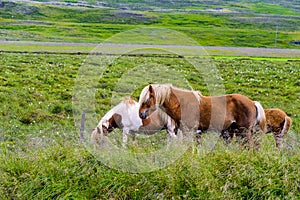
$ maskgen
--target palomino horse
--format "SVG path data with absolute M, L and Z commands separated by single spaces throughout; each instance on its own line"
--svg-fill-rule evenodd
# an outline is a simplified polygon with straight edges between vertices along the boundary
M 284 138 L 287 134 L 291 126 L 292 121 L 290 117 L 288 117 L 286 113 L 280 109 L 274 108 L 270 109 L 265 109 L 265 113 L 267 122 L 267 133 L 271 133 L 272 132 L 276 143 L 276 147 L 280 149 L 283 145 Z
M 176 137 L 175 133 L 177 130 L 176 124 L 167 114 L 160 110 L 158 110 L 151 115 L 148 119 L 142 120 L 138 115 L 138 110 L 140 106 L 137 102 L 130 98 L 124 100 L 105 114 L 97 126 L 93 131 L 91 139 L 94 144 L 99 140 L 101 136 L 105 136 L 116 128 L 122 129 L 123 133 L 123 139 L 122 144 L 125 148 L 127 141 L 127 137 L 130 132 L 133 136 L 133 140 L 135 140 L 135 132 L 137 132 L 149 135 L 154 134 L 162 129 L 167 129 L 167 132 L 170 139 Z
M 231 94 L 224 96 L 209 97 L 201 95 L 200 92 L 184 90 L 174 87 L 170 84 L 153 84 L 145 87 L 140 94 L 139 102 L 140 106 L 139 111 L 139 115 L 142 119 L 146 119 L 158 107 L 162 108 L 171 118 L 173 118 L 179 128 L 183 130 L 198 130 L 202 131 L 213 130 L 223 133 L 234 130 L 238 137 L 244 138 L 248 145 L 253 146 L 253 138 L 258 139 L 258 134 L 266 132 L 266 120 L 264 110 L 260 103 L 255 102 L 240 94 Z M 258 126 L 262 131 L 251 132 L 254 126 Z

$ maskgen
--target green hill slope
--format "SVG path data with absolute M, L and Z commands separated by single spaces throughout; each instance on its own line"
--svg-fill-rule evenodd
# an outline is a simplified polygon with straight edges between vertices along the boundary
M 274 43 L 276 28 L 278 26 L 278 38 L 276 42 L 276 47 L 285 48 L 300 48 L 295 42 L 300 40 L 300 18 L 297 14 L 299 10 L 299 3 L 295 1 L 291 1 L 287 2 L 282 0 L 275 4 L 267 1 L 263 3 L 239 1 L 214 1 L 214 3 L 195 1 L 184 1 L 184 4 L 177 1 L 162 1 L 154 3 L 146 1 L 135 2 L 112 1 L 106 2 L 88 1 L 81 3 L 75 1 L 69 2 L 39 2 L 35 1 L 25 2 L 3 1 L 0 4 L 0 40 L 19 40 L 79 42 L 100 42 L 110 37 L 115 34 L 131 29 L 148 26 L 153 26 L 172 29 L 183 32 L 197 41 L 202 45 L 215 46 L 237 46 L 260 47 L 274 47 Z

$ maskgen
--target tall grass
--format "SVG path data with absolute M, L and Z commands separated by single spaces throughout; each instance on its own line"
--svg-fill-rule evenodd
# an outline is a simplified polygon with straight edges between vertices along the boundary
M 202 151 L 194 154 L 190 149 L 175 162 L 160 170 L 147 173 L 128 173 L 107 167 L 90 154 L 75 140 L 70 139 L 69 132 L 67 137 L 61 135 L 51 142 L 43 140 L 37 145 L 28 144 L 24 150 L 17 149 L 11 150 L 1 147 L 1 162 L 0 166 L 1 174 L 1 183 L 0 192 L 1 198 L 18 199 L 48 199 L 59 198 L 65 199 L 69 198 L 84 199 L 139 199 L 143 198 L 150 199 L 168 199 L 172 198 L 179 199 L 224 199 L 273 198 L 288 199 L 299 198 L 300 183 L 298 183 L 300 171 L 299 160 L 299 146 L 295 145 L 291 149 L 281 152 L 274 148 L 274 142 L 271 137 L 266 138 L 263 148 L 259 151 L 240 150 L 235 144 L 227 147 L 219 141 L 214 150 Z

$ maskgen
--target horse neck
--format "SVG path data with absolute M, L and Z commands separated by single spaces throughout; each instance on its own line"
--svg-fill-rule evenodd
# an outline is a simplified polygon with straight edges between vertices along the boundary
M 192 97 L 192 100 L 195 101 L 199 102 L 200 103 L 202 97 L 207 98 L 204 96 L 202 96 L 200 92 L 196 91 L 192 91 L 184 90 L 176 88 L 171 88 L 170 97 L 170 99 L 176 97 L 174 98 L 181 97 L 183 99 L 187 97 Z
M 181 95 L 182 91 L 178 90 L 180 89 L 172 88 L 170 92 L 170 94 L 169 99 L 165 99 L 165 101 L 160 103 L 160 108 L 162 108 L 162 112 L 164 112 L 172 118 L 179 123 L 180 119 L 181 119 L 180 115 L 181 115 L 180 101 L 178 100 L 178 96 Z
M 199 109 L 201 101 L 201 97 L 202 97 L 199 92 L 176 89 L 172 89 L 169 102 L 165 103 L 164 106 L 166 113 L 172 118 L 173 118 L 176 123 L 176 124 L 181 126 L 181 128 L 186 128 L 191 129 L 198 128 L 199 120 L 201 111 Z

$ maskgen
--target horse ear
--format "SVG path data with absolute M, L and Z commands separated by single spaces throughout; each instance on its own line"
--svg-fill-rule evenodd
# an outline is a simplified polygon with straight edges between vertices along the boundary
M 150 83 L 149 88 L 149 92 L 152 93 L 153 91 L 152 85 Z
M 150 98 L 153 97 L 154 97 L 154 90 L 151 84 L 149 87 Z

